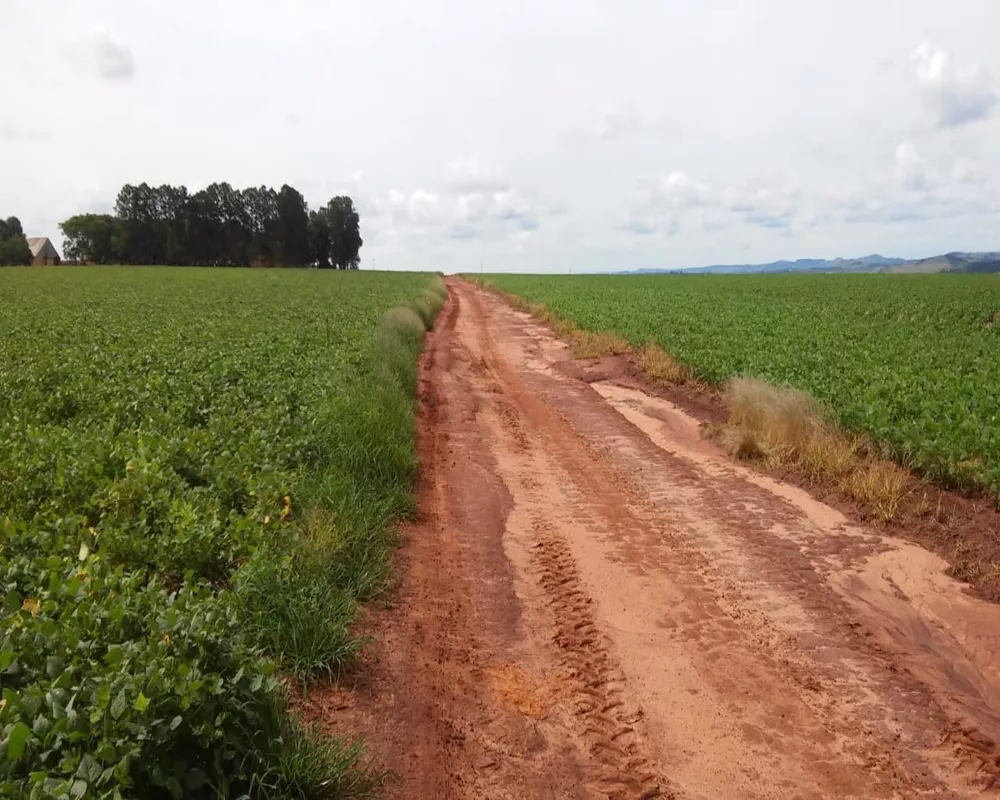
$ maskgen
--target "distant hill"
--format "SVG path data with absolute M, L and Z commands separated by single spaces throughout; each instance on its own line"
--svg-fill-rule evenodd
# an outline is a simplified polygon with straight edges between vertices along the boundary
M 842 273 L 855 272 L 878 273 L 1000 273 L 1000 251 L 973 253 L 957 252 L 921 259 L 907 259 L 886 257 L 876 254 L 855 258 L 817 259 L 801 259 L 793 261 L 779 261 L 762 264 L 723 265 L 678 269 L 643 269 L 623 272 L 622 274 L 706 274 L 819 273 Z

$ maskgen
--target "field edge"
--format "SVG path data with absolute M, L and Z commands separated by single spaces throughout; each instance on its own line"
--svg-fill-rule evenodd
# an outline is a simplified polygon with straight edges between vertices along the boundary
M 1000 530 L 1000 508 L 985 491 L 961 493 L 923 478 L 896 461 L 884 457 L 877 441 L 836 426 L 819 402 L 801 390 L 771 385 L 759 379 L 734 378 L 717 385 L 695 378 L 694 370 L 651 341 L 639 349 L 614 332 L 586 330 L 542 303 L 533 302 L 486 279 L 469 275 L 461 278 L 506 300 L 511 307 L 528 314 L 569 345 L 575 359 L 584 361 L 608 356 L 624 359 L 632 380 L 639 380 L 644 390 L 674 402 L 703 421 L 703 434 L 722 444 L 733 458 L 760 471 L 797 484 L 822 501 L 835 505 L 854 519 L 881 527 L 896 535 L 930 548 L 950 562 L 949 575 L 969 585 L 982 597 L 1000 603 L 1000 543 L 994 531 Z

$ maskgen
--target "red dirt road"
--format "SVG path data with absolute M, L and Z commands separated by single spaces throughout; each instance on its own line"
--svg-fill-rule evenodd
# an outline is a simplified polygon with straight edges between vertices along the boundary
M 493 296 L 454 278 L 448 302 L 428 343 L 421 366 L 421 521 L 405 528 L 399 563 L 400 587 L 393 607 L 375 614 L 373 654 L 357 686 L 314 695 L 312 710 L 334 731 L 361 730 L 375 756 L 401 777 L 391 792 L 399 798 L 841 798 L 980 797 L 997 792 L 1000 762 L 1000 607 L 975 599 L 943 574 L 944 562 L 920 548 L 857 526 L 804 492 L 735 464 L 701 438 L 698 422 L 673 406 L 617 379 L 607 364 L 579 365 L 548 331 Z

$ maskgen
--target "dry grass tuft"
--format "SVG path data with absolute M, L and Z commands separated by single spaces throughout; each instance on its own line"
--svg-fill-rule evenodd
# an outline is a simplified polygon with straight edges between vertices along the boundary
M 771 466 L 792 466 L 800 470 L 813 484 L 836 487 L 868 509 L 876 520 L 884 523 L 895 517 L 908 490 L 909 474 L 892 462 L 870 454 L 862 439 L 839 431 L 825 420 L 815 401 L 805 393 L 792 389 L 775 387 L 757 379 L 740 378 L 729 382 L 726 392 L 731 416 L 721 435 L 731 453 L 738 458 L 760 460 Z
M 594 358 L 607 355 L 620 355 L 628 352 L 630 348 L 627 340 L 614 334 L 608 333 L 595 333 L 575 328 L 570 335 L 572 351 L 576 358 Z
M 858 461 L 861 444 L 858 438 L 825 429 L 817 432 L 809 442 L 803 452 L 800 461 L 803 470 L 810 481 L 816 483 L 822 483 L 830 478 L 841 480 L 851 473 Z
M 749 378 L 736 378 L 726 386 L 726 396 L 730 412 L 729 424 L 725 439 L 734 455 L 761 459 L 773 465 L 789 463 L 798 460 L 806 450 L 809 443 L 823 426 L 822 419 L 812 398 L 797 390 L 774 387 L 761 380 Z
M 577 329 L 575 323 L 568 319 L 560 318 L 556 318 L 548 323 L 558 338 L 569 339 Z
M 871 459 L 853 471 L 844 479 L 843 488 L 852 497 L 870 508 L 877 520 L 887 522 L 895 517 L 907 493 L 908 473 L 893 463 L 882 459 Z
M 668 353 L 654 343 L 647 343 L 637 354 L 638 363 L 645 374 L 653 380 L 668 383 L 684 383 L 692 378 L 692 371 L 688 366 L 679 362 Z

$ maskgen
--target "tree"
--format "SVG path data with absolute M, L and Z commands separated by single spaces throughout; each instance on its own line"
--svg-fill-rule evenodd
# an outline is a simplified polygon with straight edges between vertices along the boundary
M 152 187 L 145 183 L 136 186 L 125 184 L 117 197 L 115 209 L 116 214 L 122 222 L 121 254 L 125 263 L 146 265 L 157 263 L 156 233 L 154 228 L 155 216 L 155 205 Z
M 307 203 L 302 195 L 295 189 L 287 184 L 282 186 L 277 196 L 277 222 L 275 232 L 275 240 L 278 263 L 283 266 L 305 266 L 312 262 L 312 249 L 310 245 L 310 217 Z
M 122 241 L 122 223 L 118 218 L 107 214 L 84 214 L 73 216 L 59 225 L 64 237 L 64 255 L 70 260 L 99 264 L 122 263 L 121 247 Z
M 225 182 L 208 187 L 214 192 L 221 213 L 224 248 L 224 264 L 232 266 L 249 266 L 251 262 L 251 223 L 242 192 L 234 189 L 230 184 Z
M 13 216 L 4 220 L 0 217 L 0 266 L 17 265 L 30 265 L 32 261 L 32 256 L 19 219 Z
M 320 268 L 351 269 L 358 269 L 360 262 L 359 252 L 363 242 L 360 233 L 360 220 L 351 198 L 346 196 L 339 196 L 334 198 L 324 207 L 313 213 L 310 218 L 312 233 L 313 250 L 316 263 Z
M 214 183 L 192 195 L 184 186 L 163 185 L 156 187 L 145 184 L 123 186 L 116 200 L 114 215 L 76 215 L 61 225 L 67 240 L 66 253 L 72 258 L 102 263 L 244 266 L 255 264 L 302 266 L 313 264 L 343 269 L 358 268 L 361 243 L 358 214 L 350 197 L 335 197 L 319 211 L 311 213 L 302 194 L 286 183 L 278 192 L 266 185 L 239 190 L 226 183 Z
M 309 213 L 309 222 L 311 261 L 321 268 L 330 268 L 331 236 L 332 229 L 326 209 L 321 209 Z
M 360 233 L 360 219 L 351 198 L 346 196 L 339 196 L 332 199 L 328 205 L 332 231 L 331 236 L 331 262 L 336 269 L 358 269 L 360 264 L 360 249 L 363 243 Z
M 249 231 L 249 254 L 251 263 L 261 265 L 273 265 L 277 263 L 277 230 L 279 225 L 277 195 L 273 189 L 262 186 L 258 188 L 251 187 L 241 193 Z
M 187 234 L 185 212 L 190 199 L 187 188 L 182 186 L 163 185 L 153 190 L 156 226 L 157 263 L 183 265 L 192 263 L 190 256 L 190 242 Z

